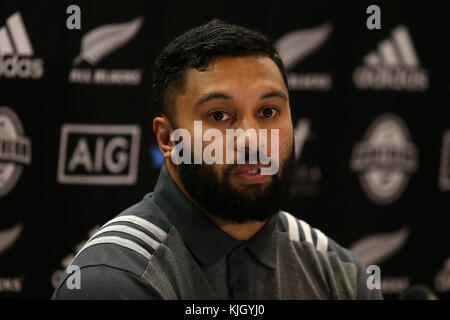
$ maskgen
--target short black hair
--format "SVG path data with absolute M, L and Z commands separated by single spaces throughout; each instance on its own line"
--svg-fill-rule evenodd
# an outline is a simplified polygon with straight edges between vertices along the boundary
M 214 19 L 206 24 L 190 29 L 170 42 L 163 50 L 155 62 L 153 70 L 153 99 L 157 109 L 157 114 L 166 116 L 173 125 L 175 124 L 174 96 L 182 91 L 184 87 L 185 74 L 188 68 L 194 68 L 200 71 L 206 70 L 212 59 L 220 56 L 237 57 L 255 55 L 263 55 L 272 59 L 277 66 L 288 89 L 288 84 L 285 70 L 281 59 L 269 38 L 259 32 L 245 28 L 241 26 Z

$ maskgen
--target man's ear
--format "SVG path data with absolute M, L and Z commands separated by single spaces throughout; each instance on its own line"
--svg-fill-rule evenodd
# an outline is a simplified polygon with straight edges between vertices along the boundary
M 163 155 L 165 159 L 170 159 L 171 155 L 171 152 L 175 145 L 174 141 L 171 141 L 170 138 L 172 131 L 173 130 L 169 120 L 164 116 L 158 116 L 153 119 L 153 130 L 156 136 L 159 148 Z

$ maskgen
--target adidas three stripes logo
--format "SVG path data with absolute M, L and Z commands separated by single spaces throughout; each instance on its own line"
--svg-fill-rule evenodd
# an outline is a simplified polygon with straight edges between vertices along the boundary
M 154 250 L 164 241 L 167 236 L 166 232 L 152 223 L 140 217 L 132 215 L 127 215 L 114 218 L 101 227 L 99 231 L 92 236 L 84 246 L 77 254 L 73 260 L 82 252 L 89 247 L 99 244 L 114 244 L 131 250 L 139 254 L 148 260 L 150 259 L 152 253 L 135 241 L 130 240 L 128 237 L 102 235 L 108 232 L 115 232 L 130 235 L 133 237 L 138 239 Z M 140 230 L 133 226 L 138 226 L 145 229 L 146 233 Z M 150 233 L 153 237 L 149 236 Z
M 0 28 L 0 55 L 10 55 L 17 54 L 21 56 L 32 56 L 34 52 L 23 22 L 20 12 L 16 12 L 8 18 L 6 22 L 6 26 Z
M 289 236 L 292 242 L 298 242 L 305 241 L 313 245 L 317 250 L 321 251 L 326 252 L 328 248 L 328 240 L 327 236 L 317 229 L 310 226 L 309 224 L 302 220 L 298 219 L 289 213 L 282 211 L 281 212 L 285 217 L 287 221 Z

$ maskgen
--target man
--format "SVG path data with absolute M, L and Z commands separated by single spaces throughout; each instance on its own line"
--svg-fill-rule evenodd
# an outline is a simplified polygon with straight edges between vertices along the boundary
M 366 269 L 353 254 L 305 222 L 280 209 L 288 194 L 294 167 L 293 131 L 286 74 L 279 56 L 267 38 L 257 32 L 219 21 L 214 21 L 188 31 L 171 42 L 162 52 L 154 66 L 154 97 L 160 112 L 152 123 L 159 147 L 165 159 L 154 192 L 145 196 L 142 201 L 123 212 L 103 226 L 80 251 L 71 264 L 80 268 L 81 289 L 72 289 L 67 285 L 71 275 L 65 273 L 54 292 L 53 299 L 382 299 L 379 289 L 368 289 Z M 210 129 L 215 138 L 202 139 L 200 144 L 192 141 L 200 123 L 201 136 Z M 257 132 L 257 147 L 251 143 L 251 135 L 242 137 L 238 131 Z M 243 155 L 244 162 L 219 161 L 231 155 L 234 160 Z M 191 134 L 177 140 L 174 134 L 180 131 Z M 277 170 L 269 174 L 262 174 L 273 163 Z M 213 143 L 218 143 L 214 152 L 207 153 Z M 237 130 L 238 134 L 230 137 L 227 130 Z M 250 160 L 256 154 L 260 160 L 255 163 Z M 202 151 L 204 156 L 199 158 L 195 151 Z M 212 157 L 218 161 L 204 161 Z M 271 163 L 261 161 L 269 158 Z

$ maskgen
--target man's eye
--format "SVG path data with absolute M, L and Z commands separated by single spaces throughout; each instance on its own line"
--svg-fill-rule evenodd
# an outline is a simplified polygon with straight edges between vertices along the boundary
M 225 121 L 231 118 L 228 114 L 222 111 L 216 111 L 211 113 L 210 112 L 209 116 L 212 120 L 217 121 Z
M 269 119 L 274 117 L 278 112 L 278 110 L 274 108 L 270 107 L 266 108 L 265 108 L 261 111 L 260 116 L 262 118 Z

